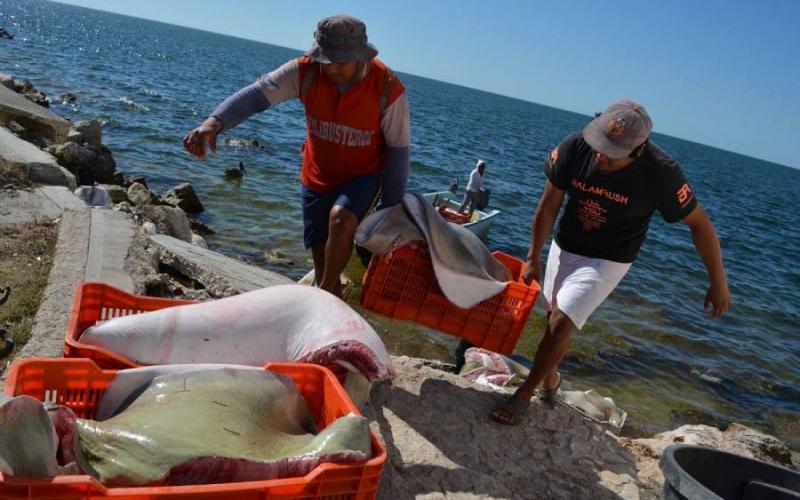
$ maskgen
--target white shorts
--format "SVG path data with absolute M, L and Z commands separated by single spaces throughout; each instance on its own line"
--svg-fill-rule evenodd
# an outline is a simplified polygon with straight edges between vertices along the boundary
M 621 263 L 598 258 L 585 257 L 562 250 L 554 240 L 550 247 L 542 290 L 542 294 L 547 311 L 551 311 L 557 308 L 569 317 L 578 329 L 582 328 L 595 309 L 602 303 L 620 282 L 630 267 L 632 263 Z

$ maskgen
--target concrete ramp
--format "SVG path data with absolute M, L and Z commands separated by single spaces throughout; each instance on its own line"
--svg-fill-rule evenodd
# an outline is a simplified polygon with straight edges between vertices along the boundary
M 91 212 L 88 253 L 85 276 L 85 281 L 101 281 L 130 292 L 134 292 L 134 283 L 128 272 L 124 269 L 127 256 L 134 237 L 135 225 L 124 213 L 102 208 L 93 208 Z
M 221 297 L 281 284 L 293 283 L 293 281 L 284 276 L 274 272 L 244 263 L 218 253 L 166 235 L 153 235 L 150 240 L 161 252 L 161 262 L 194 279 L 203 285 L 212 296 Z

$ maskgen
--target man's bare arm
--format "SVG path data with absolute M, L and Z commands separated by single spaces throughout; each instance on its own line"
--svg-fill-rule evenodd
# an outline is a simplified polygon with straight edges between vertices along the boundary
M 730 306 L 730 294 L 726 275 L 723 265 L 721 250 L 718 237 L 713 225 L 702 206 L 698 204 L 696 208 L 682 220 L 689 226 L 697 252 L 703 261 L 708 272 L 710 284 L 705 298 L 704 307 L 713 306 L 712 313 L 714 317 L 720 317 Z
M 542 248 L 552 232 L 558 214 L 566 192 L 558 188 L 548 180 L 547 180 L 536 211 L 532 220 L 531 241 L 525 269 L 523 273 L 523 278 L 528 284 L 532 280 L 540 281 L 541 275 L 540 260 Z

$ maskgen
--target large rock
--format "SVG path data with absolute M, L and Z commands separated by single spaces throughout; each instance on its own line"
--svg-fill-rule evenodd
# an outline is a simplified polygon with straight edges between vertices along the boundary
M 59 162 L 63 166 L 76 173 L 81 169 L 89 169 L 96 160 L 96 153 L 83 145 L 73 142 L 68 142 L 61 144 L 52 146 L 47 149 Z
M 77 176 L 81 185 L 90 185 L 96 182 L 110 184 L 115 183 L 116 165 L 111 152 L 107 147 L 101 144 L 98 148 L 93 148 L 88 145 L 74 142 L 66 142 L 66 143 L 49 147 L 48 151 L 56 157 L 61 165 L 67 168 Z
M 69 131 L 70 123 L 64 119 L 44 108 L 33 103 L 21 95 L 3 85 L 0 89 L 0 123 L 4 125 L 14 120 L 30 132 L 38 134 L 43 140 L 53 143 L 63 143 L 66 139 Z
M 18 138 L 5 128 L 0 127 L 0 170 L 7 170 L 15 176 L 26 178 L 32 181 L 47 184 L 65 186 L 73 191 L 77 186 L 76 179 L 68 170 L 60 166 L 54 157 L 31 144 Z
M 94 166 L 97 160 L 97 156 L 95 152 L 83 145 L 72 142 L 67 142 L 62 144 L 51 146 L 46 149 L 57 159 L 59 163 L 75 175 L 80 185 L 93 185 L 95 180 L 94 170 Z
M 641 481 L 654 488 L 660 488 L 664 480 L 663 474 L 658 465 L 658 461 L 667 447 L 673 444 L 689 444 L 708 447 L 787 467 L 794 467 L 791 450 L 783 443 L 776 438 L 740 424 L 733 423 L 724 431 L 707 425 L 684 425 L 674 430 L 658 434 L 651 438 L 634 439 L 620 438 L 620 442 L 633 452 L 637 457 L 637 469 Z
M 124 186 L 124 174 L 118 170 L 114 172 L 113 179 L 113 184 L 122 187 Z
M 128 194 L 126 189 L 121 186 L 111 184 L 107 184 L 103 186 L 106 190 L 111 199 L 114 204 L 120 204 L 118 203 L 128 202 Z
M 128 188 L 135 183 L 139 183 L 147 187 L 148 187 L 147 181 L 145 177 L 141 175 L 132 175 L 134 176 L 129 176 L 125 178 L 123 185 L 124 187 Z
M 127 194 L 130 203 L 139 206 L 150 205 L 159 203 L 160 200 L 156 194 L 150 191 L 143 185 L 137 182 L 132 184 L 128 189 Z
M 101 144 L 98 149 L 93 168 L 94 177 L 97 182 L 112 184 L 117 180 L 116 171 L 116 164 L 111 151 L 107 146 Z
M 70 130 L 68 136 L 69 141 L 87 145 L 91 148 L 96 150 L 100 148 L 102 144 L 102 130 L 100 122 L 96 119 L 93 119 L 85 121 L 81 121 L 75 124 Z
M 174 188 L 167 191 L 163 197 L 164 202 L 180 208 L 189 213 L 193 214 L 202 212 L 204 209 L 202 204 L 190 183 L 186 182 L 180 184 Z
M 15 91 L 15 89 L 14 80 L 12 76 L 2 73 L 0 73 L 0 86 L 3 86 L 13 91 Z
M 38 105 L 48 108 L 50 103 L 46 95 L 46 94 L 35 88 L 29 80 L 25 79 L 13 79 L 13 85 L 12 90 L 22 95 L 30 101 Z
M 49 108 L 50 104 L 50 101 L 46 94 L 38 90 L 34 90 L 32 91 L 26 92 L 23 94 L 25 98 L 34 103 L 45 108 Z
M 144 205 L 137 208 L 136 212 L 145 219 L 155 224 L 159 233 L 168 235 L 187 242 L 192 242 L 193 235 L 188 218 L 182 209 L 175 207 L 156 205 Z
M 18 93 L 25 93 L 30 91 L 35 90 L 33 84 L 29 80 L 25 79 L 13 79 L 15 90 Z

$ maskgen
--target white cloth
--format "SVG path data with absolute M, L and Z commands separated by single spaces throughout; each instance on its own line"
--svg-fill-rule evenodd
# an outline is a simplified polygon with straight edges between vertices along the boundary
M 511 278 L 508 269 L 491 254 L 479 237 L 462 226 L 451 224 L 444 220 L 432 204 L 416 193 L 406 193 L 401 203 L 374 213 L 363 220 L 356 230 L 355 241 L 375 254 L 382 254 L 406 243 L 418 241 L 427 242 L 436 279 L 445 297 L 459 307 L 467 309 L 482 301 L 503 291 Z
M 74 195 L 83 201 L 89 206 L 94 207 L 111 208 L 113 204 L 109 194 L 108 194 L 107 190 L 102 187 L 96 186 L 81 186 L 74 191 Z
M 466 188 L 467 191 L 478 192 L 482 189 L 483 185 L 483 177 L 480 173 L 477 167 L 472 170 L 470 176 L 469 181 Z
M 570 318 L 577 328 L 581 329 L 594 311 L 610 294 L 626 274 L 631 265 L 630 263 L 620 263 L 604 259 L 585 257 L 562 250 L 553 240 L 549 252 L 542 290 L 542 294 L 548 311 L 559 309 Z

